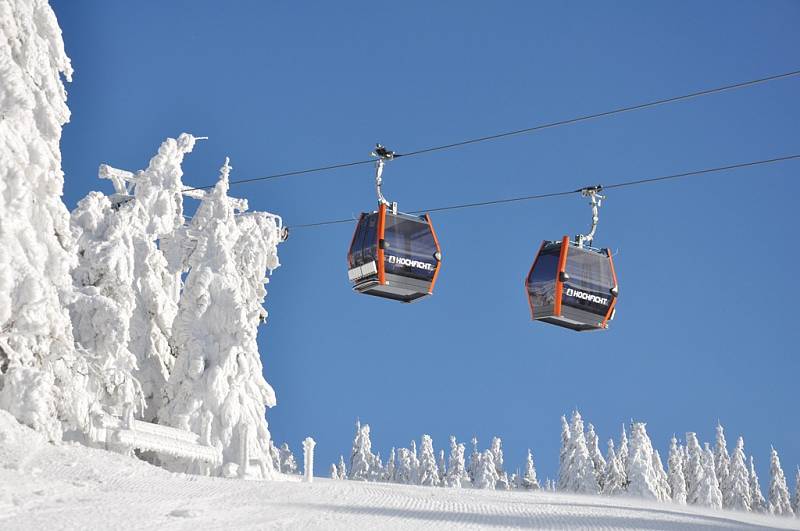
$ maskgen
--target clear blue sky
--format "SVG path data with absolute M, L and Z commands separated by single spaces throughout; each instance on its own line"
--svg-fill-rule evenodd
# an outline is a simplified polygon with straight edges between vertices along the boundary
M 530 321 L 522 282 L 541 241 L 585 230 L 590 217 L 584 198 L 571 197 L 432 215 L 445 256 L 435 296 L 415 305 L 404 305 L 351 293 L 344 260 L 353 228 L 347 225 L 296 231 L 280 249 L 283 266 L 273 275 L 266 304 L 271 316 L 259 339 L 266 374 L 277 393 L 278 405 L 267 413 L 273 435 L 297 451 L 308 434 L 317 439 L 317 474 L 326 474 L 329 463 L 349 451 L 356 417 L 373 425 L 373 445 L 383 453 L 429 432 L 440 449 L 452 433 L 465 442 L 475 434 L 484 448 L 492 435 L 503 436 L 508 467 L 521 466 L 526 448 L 532 447 L 541 478 L 557 474 L 560 415 L 578 406 L 603 440 L 618 435 L 621 422 L 643 419 L 662 457 L 672 432 L 696 431 L 710 441 L 718 418 L 726 425 L 729 444 L 742 433 L 766 484 L 769 446 L 775 444 L 788 471 L 800 462 L 798 311 L 797 189 L 798 161 L 687 180 L 611 191 L 602 209 L 597 244 L 617 250 L 620 297 L 617 318 L 607 333 L 579 334 Z M 402 152 L 800 68 L 800 5 L 796 2 L 465 2 L 136 2 L 54 1 L 76 77 L 68 89 L 72 117 L 62 141 L 68 207 L 91 190 L 111 191 L 110 183 L 95 178 L 100 162 L 132 170 L 144 168 L 163 138 L 186 131 L 211 137 L 185 159 L 186 184 L 212 184 L 225 155 L 231 156 L 234 179 L 366 158 L 376 140 Z M 577 188 L 800 152 L 800 77 L 720 95 L 393 163 L 386 170 L 386 194 L 404 210 Z M 232 188 L 254 208 L 280 213 L 289 224 L 347 217 L 375 207 L 372 167 L 361 167 Z

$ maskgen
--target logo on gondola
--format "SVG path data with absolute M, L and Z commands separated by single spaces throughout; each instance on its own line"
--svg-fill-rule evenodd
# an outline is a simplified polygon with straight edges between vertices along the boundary
M 432 264 L 402 257 L 398 257 L 393 255 L 387 255 L 386 260 L 389 264 L 398 265 L 408 267 L 412 267 L 428 271 L 433 271 L 434 267 Z
M 581 291 L 571 288 L 567 288 L 565 294 L 568 296 L 573 297 L 595 303 L 603 305 L 608 305 L 608 299 L 595 295 Z

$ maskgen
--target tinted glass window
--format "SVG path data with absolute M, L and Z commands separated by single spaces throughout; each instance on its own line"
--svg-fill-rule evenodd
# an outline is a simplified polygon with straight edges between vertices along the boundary
M 386 272 L 426 280 L 432 280 L 437 263 L 433 255 L 437 250 L 434 238 L 427 221 L 410 219 L 386 213 L 385 242 L 385 254 Z
M 608 257 L 604 254 L 574 247 L 570 247 L 565 270 L 570 278 L 564 284 L 564 295 L 562 301 L 565 304 L 592 312 L 599 315 L 606 315 L 611 301 L 611 295 L 610 291 L 614 284 Z
M 528 277 L 527 286 L 530 302 L 535 308 L 539 308 L 553 304 L 555 297 L 555 282 L 557 274 L 560 254 L 560 245 L 549 247 L 545 247 L 536 260 L 535 265 Z
M 363 237 L 366 226 L 366 215 L 362 214 L 356 227 L 353 235 L 351 246 L 348 253 L 348 263 L 350 268 L 360 265 L 361 250 L 363 243 Z
M 365 229 L 361 245 L 362 251 L 359 265 L 365 264 L 371 261 L 375 260 L 377 248 L 377 226 L 378 214 L 374 213 L 367 216 L 367 220 L 365 223 Z

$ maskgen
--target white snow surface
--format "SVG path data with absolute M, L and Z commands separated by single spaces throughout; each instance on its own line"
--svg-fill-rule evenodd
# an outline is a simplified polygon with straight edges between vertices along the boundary
M 617 497 L 586 496 L 538 491 L 491 491 L 426 487 L 320 479 L 310 484 L 282 475 L 283 481 L 249 481 L 172 473 L 127 456 L 70 443 L 52 444 L 41 434 L 17 422 L 7 411 L 0 411 L 0 528 L 6 530 L 55 528 L 64 529 L 326 529 L 513 528 L 544 529 L 709 529 L 800 529 L 800 519 L 683 506 Z

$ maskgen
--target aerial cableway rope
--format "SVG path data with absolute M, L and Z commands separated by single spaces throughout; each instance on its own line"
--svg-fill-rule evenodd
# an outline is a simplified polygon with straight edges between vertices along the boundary
M 714 167 L 648 178 L 616 183 L 602 186 L 604 190 L 642 185 L 714 173 L 787 161 L 796 159 L 800 159 L 800 153 L 785 156 Z M 581 189 L 521 196 L 478 202 L 452 205 L 407 212 L 411 214 L 416 214 L 438 212 L 527 201 L 543 199 L 576 194 L 580 194 L 585 188 Z M 354 218 L 346 218 L 305 224 L 291 225 L 289 229 L 307 228 L 355 222 Z
M 698 91 L 686 94 L 618 108 L 610 110 L 537 125 L 530 127 L 469 139 L 442 145 L 424 148 L 404 153 L 395 153 L 394 158 L 408 157 L 451 149 L 463 146 L 564 126 L 610 116 L 654 107 L 753 86 L 800 75 L 800 69 L 788 72 Z M 244 184 L 333 170 L 375 163 L 373 159 L 367 159 L 350 162 L 334 164 L 318 167 L 273 174 L 264 176 L 230 181 L 230 185 Z M 188 188 L 183 191 L 201 190 L 213 188 L 215 185 Z

